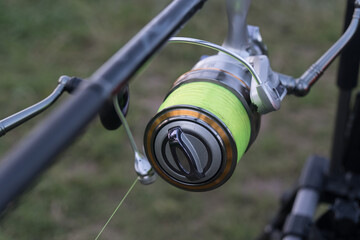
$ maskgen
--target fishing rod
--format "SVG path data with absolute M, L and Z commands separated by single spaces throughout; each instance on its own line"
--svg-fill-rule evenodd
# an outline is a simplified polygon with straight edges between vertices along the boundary
M 203 5 L 207 1 L 203 0 L 188 1 L 184 0 L 176 0 L 171 3 L 151 21 L 135 36 L 96 71 L 74 92 L 72 97 L 41 122 L 37 126 L 33 131 L 3 157 L 0 164 L 0 188 L 2 192 L 0 196 L 0 213 L 4 210 L 10 202 L 25 190 L 38 175 L 55 162 L 55 157 L 63 150 L 70 145 L 86 126 L 97 114 L 105 102 L 113 95 L 117 94 L 129 81 L 142 65 L 162 47 Z

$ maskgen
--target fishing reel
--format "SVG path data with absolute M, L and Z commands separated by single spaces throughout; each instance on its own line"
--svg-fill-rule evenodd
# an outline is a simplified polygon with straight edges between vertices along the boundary
M 266 47 L 263 43 L 258 27 L 246 25 L 246 19 L 250 1 L 227 0 L 227 10 L 229 26 L 228 34 L 223 46 L 197 39 L 176 37 L 169 40 L 173 43 L 184 43 L 205 47 L 218 51 L 218 54 L 201 59 L 192 69 L 179 77 L 176 81 L 160 107 L 158 113 L 151 119 L 146 128 L 144 138 L 144 148 L 150 163 L 157 174 L 174 186 L 191 191 L 206 191 L 214 189 L 225 183 L 232 175 L 240 159 L 256 138 L 259 131 L 261 115 L 279 109 L 281 101 L 288 91 L 282 85 L 278 75 L 272 71 L 266 53 Z
M 279 110 L 281 102 L 286 94 L 293 94 L 297 96 L 305 96 L 313 85 L 355 34 L 360 18 L 360 1 L 355 1 L 355 8 L 351 22 L 344 34 L 313 64 L 297 79 L 271 70 L 265 47 L 262 42 L 258 27 L 246 26 L 246 18 L 251 0 L 227 0 L 227 7 L 229 27 L 228 35 L 222 46 L 196 39 L 186 38 L 172 38 L 169 42 L 193 44 L 219 51 L 219 53 L 201 60 L 188 72 L 179 77 L 161 105 L 159 111 L 150 121 L 145 131 L 144 142 L 145 151 L 154 170 L 163 178 L 170 183 L 182 189 L 193 191 L 207 191 L 218 187 L 225 183 L 231 176 L 239 160 L 255 139 L 259 130 L 261 114 Z
M 260 127 L 260 116 L 265 113 L 279 109 L 281 100 L 286 94 L 286 90 L 271 69 L 267 57 L 262 54 L 251 56 L 249 55 L 245 58 L 236 53 L 218 45 L 201 40 L 186 38 L 172 38 L 170 42 L 194 44 L 218 50 L 218 54 L 202 59 L 189 71 L 180 76 L 176 81 L 160 107 L 158 113 L 151 119 L 146 128 L 144 138 L 144 148 L 150 162 L 157 174 L 176 187 L 192 191 L 206 191 L 217 188 L 226 182 L 232 175 L 238 162 L 245 152 L 255 140 Z

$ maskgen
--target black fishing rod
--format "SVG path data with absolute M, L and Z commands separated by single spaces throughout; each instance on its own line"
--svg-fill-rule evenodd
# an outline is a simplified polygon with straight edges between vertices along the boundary
M 55 157 L 73 142 L 74 140 L 88 124 L 95 117 L 106 100 L 111 96 L 116 94 L 128 83 L 131 78 L 144 64 L 151 57 L 201 8 L 206 0 L 174 0 L 123 47 L 105 63 L 92 75 L 79 88 L 69 100 L 64 103 L 44 120 L 38 124 L 33 131 L 4 156 L 0 164 L 0 213 L 4 210 L 12 200 L 22 193 L 35 178 L 55 161 Z

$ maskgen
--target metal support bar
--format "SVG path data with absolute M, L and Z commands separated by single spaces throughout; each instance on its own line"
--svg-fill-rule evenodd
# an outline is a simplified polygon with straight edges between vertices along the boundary
M 0 212 L 4 210 L 9 203 L 21 193 L 32 181 L 37 176 L 55 161 L 55 157 L 68 146 L 70 145 L 86 126 L 96 115 L 103 104 L 110 95 L 120 91 L 122 87 L 126 85 L 139 68 L 165 44 L 169 38 L 177 32 L 182 26 L 195 12 L 201 8 L 205 0 L 175 0 L 147 25 L 131 40 L 90 77 L 90 80 L 80 86 L 73 96 L 48 117 L 37 125 L 37 127 L 5 156 L 0 163 Z
M 351 22 L 344 34 L 340 38 L 333 46 L 329 49 L 299 78 L 295 79 L 291 77 L 283 75 L 280 75 L 280 80 L 283 85 L 288 89 L 289 93 L 292 93 L 298 96 L 302 96 L 306 95 L 309 91 L 311 87 L 318 79 L 343 49 L 349 42 L 355 34 L 359 24 L 360 14 L 360 1 L 358 0 L 355 3 L 355 8 L 353 13 Z
M 325 173 L 327 170 L 327 160 L 323 158 L 315 156 L 313 156 L 308 159 L 305 166 L 302 171 L 299 183 L 299 188 L 290 214 L 286 220 L 284 224 L 284 236 L 283 240 L 299 240 L 304 239 L 308 236 L 313 219 L 320 197 L 325 179 Z
M 250 45 L 246 20 L 248 12 L 251 2 L 251 0 L 227 0 L 226 5 L 227 9 L 228 25 L 228 33 L 223 46 L 228 49 L 235 52 L 240 55 L 246 57 L 248 56 L 247 49 Z
M 357 29 L 359 21 L 360 15 L 360 5 L 356 5 L 356 7 L 354 11 L 352 20 L 349 26 L 345 32 L 337 42 L 315 63 L 298 79 L 296 81 L 296 93 L 299 95 L 304 95 L 309 91 L 311 87 L 323 73 L 338 55 L 341 51 L 351 39 L 354 35 Z

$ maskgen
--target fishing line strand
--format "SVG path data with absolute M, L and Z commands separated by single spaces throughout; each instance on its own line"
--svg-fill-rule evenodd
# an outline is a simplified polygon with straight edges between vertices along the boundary
M 101 230 L 98 234 L 96 238 L 94 239 L 96 240 L 98 239 L 105 229 L 111 220 L 123 203 L 124 201 L 132 190 L 136 184 L 138 180 L 138 179 L 137 177 L 131 186 L 128 190 L 127 192 L 118 205 L 106 222 Z

